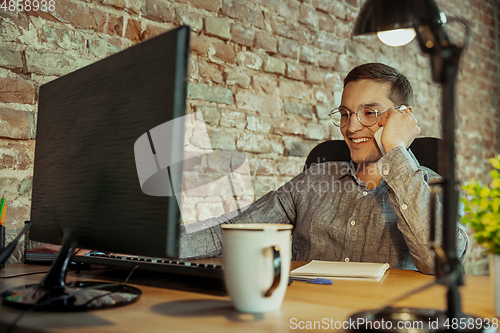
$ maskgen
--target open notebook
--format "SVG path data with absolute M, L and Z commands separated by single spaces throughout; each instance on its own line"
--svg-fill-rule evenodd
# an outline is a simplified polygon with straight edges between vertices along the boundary
M 290 272 L 290 277 L 314 278 L 339 279 L 347 279 L 364 280 L 379 281 L 384 275 L 387 269 L 390 267 L 389 264 L 356 262 L 344 262 L 322 261 L 314 260 L 309 263 Z

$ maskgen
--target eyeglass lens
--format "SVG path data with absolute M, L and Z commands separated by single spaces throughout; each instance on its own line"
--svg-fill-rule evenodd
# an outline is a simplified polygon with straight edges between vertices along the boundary
M 356 112 L 358 119 L 362 125 L 366 126 L 370 126 L 374 125 L 377 120 L 377 115 L 380 113 L 376 109 L 369 107 L 362 107 Z M 350 117 L 350 113 L 347 109 L 343 108 L 338 108 L 333 110 L 331 114 L 331 119 L 335 126 L 343 127 L 346 126 L 348 122 Z

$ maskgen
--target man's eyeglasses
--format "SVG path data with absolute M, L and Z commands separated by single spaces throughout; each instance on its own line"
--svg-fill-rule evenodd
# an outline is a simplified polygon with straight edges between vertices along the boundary
M 376 123 L 379 116 L 387 111 L 388 109 L 381 111 L 376 110 L 374 107 L 368 106 L 360 106 L 357 112 L 350 112 L 347 108 L 343 107 L 339 107 L 334 109 L 330 112 L 330 117 L 333 124 L 341 128 L 345 127 L 349 122 L 351 113 L 355 113 L 358 119 L 361 124 L 367 127 L 373 126 Z M 396 109 L 402 109 L 406 105 L 401 105 L 394 108 Z

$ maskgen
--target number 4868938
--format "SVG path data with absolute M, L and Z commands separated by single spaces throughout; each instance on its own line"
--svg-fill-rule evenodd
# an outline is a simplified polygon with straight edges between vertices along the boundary
M 56 7 L 55 4 L 55 0 L 0 0 L 1 6 L 0 4 L 0 9 L 13 12 L 14 11 L 55 11 Z

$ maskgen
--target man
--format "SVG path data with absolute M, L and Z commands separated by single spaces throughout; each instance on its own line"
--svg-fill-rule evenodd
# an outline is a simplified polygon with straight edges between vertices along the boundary
M 407 148 L 420 132 L 412 112 L 413 93 L 410 83 L 398 70 L 386 65 L 374 63 L 357 66 L 345 77 L 341 105 L 330 113 L 334 124 L 341 127 L 341 131 L 350 150 L 352 162 L 329 162 L 314 165 L 291 180 L 275 191 L 271 191 L 251 205 L 242 214 L 227 214 L 218 219 L 220 223 L 290 223 L 294 225 L 292 237 L 292 259 L 306 261 L 321 260 L 389 263 L 393 268 L 416 269 L 428 274 L 434 273 L 434 254 L 429 245 L 430 194 L 440 176 L 428 168 L 420 166 L 413 155 Z M 183 229 L 181 239 L 181 257 L 188 258 L 221 255 L 222 235 L 220 224 L 197 232 L 187 233 Z M 457 252 L 463 258 L 469 244 L 465 227 L 457 224 Z M 380 140 L 385 152 L 384 156 L 375 140 L 375 133 L 384 126 Z M 437 209 L 442 208 L 438 200 Z

